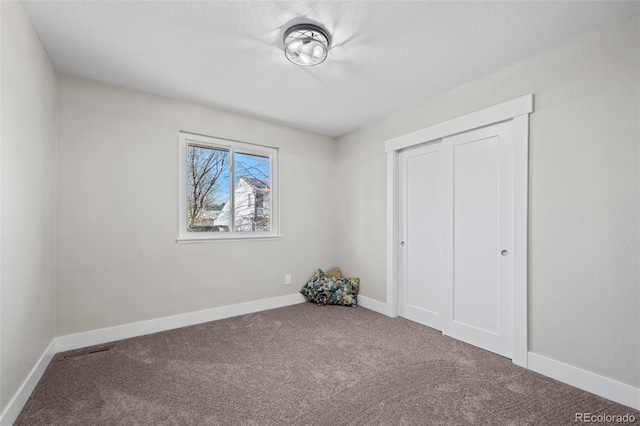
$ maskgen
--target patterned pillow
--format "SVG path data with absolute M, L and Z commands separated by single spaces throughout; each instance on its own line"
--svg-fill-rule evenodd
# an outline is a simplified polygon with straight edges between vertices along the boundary
M 324 272 L 319 268 L 313 275 L 309 281 L 304 285 L 299 292 L 312 301 L 316 301 L 316 294 L 318 290 L 320 280 L 325 276 Z
M 356 306 L 359 287 L 359 278 L 345 278 L 327 275 L 320 269 L 318 269 L 300 291 L 305 297 L 319 305 L 333 304 L 337 305 Z
M 318 286 L 316 290 L 316 296 L 314 300 L 318 305 L 325 305 L 330 300 L 337 289 L 341 279 L 339 278 L 329 276 L 325 276 L 321 277 L 318 283 Z
M 360 282 L 359 278 L 341 278 L 335 290 L 326 304 L 332 304 L 350 306 L 355 307 L 357 304 L 357 297 Z

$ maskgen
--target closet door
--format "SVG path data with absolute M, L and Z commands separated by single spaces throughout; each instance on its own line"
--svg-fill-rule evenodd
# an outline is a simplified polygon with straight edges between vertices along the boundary
M 440 142 L 436 142 L 404 151 L 399 154 L 400 212 L 399 222 L 401 239 L 399 257 L 399 314 L 406 318 L 440 330 L 439 320 L 442 274 L 442 247 L 441 169 Z
M 512 358 L 512 305 L 513 189 L 513 151 L 510 121 L 445 138 L 442 143 L 442 166 L 446 177 L 442 180 L 443 202 L 443 274 L 441 300 L 441 329 L 445 334 L 507 357 Z
M 399 314 L 406 318 L 437 329 L 450 336 L 510 358 L 512 357 L 512 307 L 513 264 L 511 253 L 513 245 L 513 146 L 510 121 L 445 138 L 439 141 L 402 151 L 399 156 L 399 211 L 400 241 L 399 260 Z

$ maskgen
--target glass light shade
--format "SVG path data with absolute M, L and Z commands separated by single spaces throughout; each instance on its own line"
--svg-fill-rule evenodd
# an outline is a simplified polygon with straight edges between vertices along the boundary
M 321 63 L 327 58 L 329 47 L 329 37 L 325 30 L 317 26 L 310 24 L 299 24 L 288 29 L 285 33 L 283 38 L 285 55 L 289 61 L 297 65 L 304 66 L 313 66 Z

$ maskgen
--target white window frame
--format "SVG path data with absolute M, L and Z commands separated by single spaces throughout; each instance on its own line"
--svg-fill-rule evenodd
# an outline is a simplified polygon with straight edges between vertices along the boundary
M 189 133 L 181 131 L 179 135 L 179 181 L 179 230 L 176 242 L 181 243 L 251 240 L 260 240 L 281 239 L 279 232 L 278 162 L 278 148 Z M 233 168 L 234 152 L 264 156 L 270 158 L 270 200 L 271 204 L 270 217 L 271 231 L 236 231 L 232 229 L 225 232 L 187 232 L 187 151 L 189 145 L 194 145 L 229 150 L 231 161 L 229 167 Z M 233 197 L 233 178 L 230 178 L 230 197 Z

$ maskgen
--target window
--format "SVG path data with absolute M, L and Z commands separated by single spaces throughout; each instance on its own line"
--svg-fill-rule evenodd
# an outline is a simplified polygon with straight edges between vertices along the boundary
M 268 147 L 181 132 L 180 137 L 179 169 L 180 173 L 180 219 L 178 242 L 188 242 L 212 240 L 281 238 L 278 233 L 277 162 L 277 149 Z

